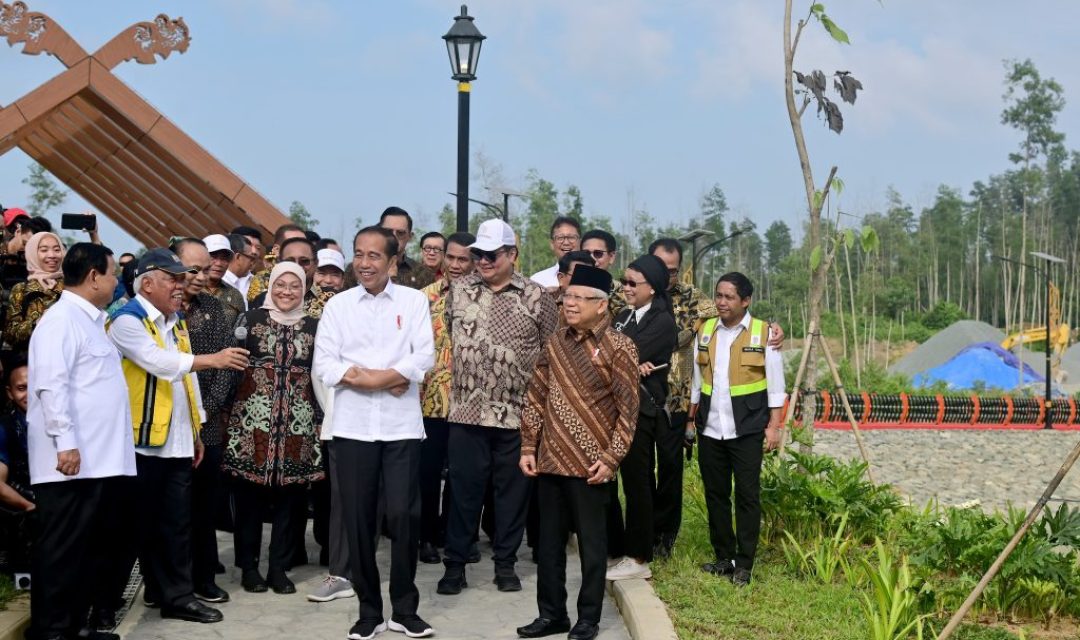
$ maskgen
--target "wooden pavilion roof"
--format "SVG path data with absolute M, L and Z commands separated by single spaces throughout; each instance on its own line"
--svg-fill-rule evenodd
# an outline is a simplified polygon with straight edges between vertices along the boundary
M 13 103 L 0 108 L 0 155 L 18 147 L 147 247 L 166 245 L 171 235 L 201 236 L 225 232 L 238 225 L 254 226 L 269 234 L 289 221 L 284 214 L 177 127 L 111 72 L 126 59 L 148 64 L 186 50 L 191 37 L 184 21 L 160 15 L 153 21 L 133 24 L 91 56 L 48 16 L 30 11 L 21 0 L 10 4 L 0 1 L 0 37 L 11 45 L 22 44 L 24 55 L 50 54 L 62 62 L 66 70 Z

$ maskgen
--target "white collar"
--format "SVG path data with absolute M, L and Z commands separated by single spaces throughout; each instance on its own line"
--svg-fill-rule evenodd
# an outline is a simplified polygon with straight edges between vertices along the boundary
M 736 326 L 730 328 L 724 325 L 723 321 L 718 319 L 718 325 L 728 331 L 733 331 L 737 332 L 744 329 L 749 331 L 751 323 L 751 316 L 749 312 L 747 312 Z
M 137 294 L 135 298 L 144 309 L 146 311 L 148 319 L 156 324 L 160 318 L 162 323 L 167 330 L 179 320 L 177 314 L 172 314 L 167 317 L 153 304 L 140 294 Z
M 651 309 L 652 301 L 643 306 L 639 308 L 634 310 L 635 318 L 636 322 L 640 323 L 645 314 Z
M 87 299 L 69 290 L 66 290 L 61 293 L 61 299 L 65 299 L 69 301 L 89 316 L 92 321 L 99 323 L 103 320 L 105 312 L 95 306 Z
M 395 296 L 395 291 L 397 287 L 391 280 L 388 280 L 384 289 L 378 294 L 373 295 L 364 288 L 362 284 L 358 284 L 357 287 L 360 291 L 359 300 L 367 298 L 376 299 L 374 298 L 385 297 L 394 300 Z

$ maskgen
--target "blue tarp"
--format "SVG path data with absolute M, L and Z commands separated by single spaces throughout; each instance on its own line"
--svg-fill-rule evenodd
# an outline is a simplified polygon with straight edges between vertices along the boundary
M 945 382 L 951 390 L 970 390 L 978 387 L 1010 390 L 1044 382 L 1045 378 L 1036 373 L 1031 367 L 1023 363 L 1012 353 L 991 342 L 979 342 L 966 347 L 945 363 L 914 376 L 913 381 L 916 386 L 928 386 L 940 381 Z M 1020 374 L 1017 366 L 1023 366 L 1023 383 L 1018 385 Z

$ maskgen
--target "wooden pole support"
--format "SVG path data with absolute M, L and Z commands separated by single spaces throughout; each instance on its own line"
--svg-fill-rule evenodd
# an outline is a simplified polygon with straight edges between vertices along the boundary
M 851 427 L 863 460 L 867 465 L 866 474 L 871 484 L 876 484 L 871 469 L 871 464 L 862 438 L 860 429 L 851 409 L 849 401 L 837 368 L 829 349 L 826 341 L 823 336 L 817 336 L 828 365 Z
M 789 397 L 788 404 L 784 421 L 784 427 L 788 430 L 789 434 L 794 433 L 790 426 L 793 419 L 799 397 L 803 377 L 806 369 L 812 341 L 816 332 L 816 326 L 811 322 L 805 335 L 800 362 L 796 375 L 792 392 Z M 779 454 L 782 456 L 785 450 L 788 434 L 784 434 L 781 439 L 779 450 Z

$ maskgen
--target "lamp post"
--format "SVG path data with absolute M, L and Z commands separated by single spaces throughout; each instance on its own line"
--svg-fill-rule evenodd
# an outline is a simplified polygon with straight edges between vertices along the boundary
M 476 70 L 482 42 L 487 37 L 482 35 L 473 23 L 473 17 L 469 16 L 466 5 L 461 5 L 460 15 L 454 17 L 454 24 L 443 38 L 446 44 L 452 70 L 452 78 L 458 82 L 458 135 L 457 158 L 457 231 L 468 231 L 468 206 L 469 114 L 471 82 L 476 79 Z
M 710 250 L 726 242 L 747 232 L 749 228 L 738 229 L 726 236 L 714 241 L 698 250 L 696 240 L 707 235 L 713 235 L 712 233 L 704 230 L 694 230 L 679 238 L 680 241 L 689 241 L 694 243 L 691 270 L 695 285 L 696 287 L 696 269 L 699 259 L 704 257 Z
M 1041 267 L 1013 259 L 995 255 L 994 258 L 1024 266 L 1042 274 L 1045 280 L 1045 325 L 1046 334 L 1045 357 L 1045 387 L 1044 410 L 1044 429 L 1052 429 L 1052 380 L 1051 343 L 1052 333 L 1050 308 L 1051 304 L 1051 279 L 1050 269 L 1052 264 L 1065 263 L 1063 259 L 1041 252 L 1029 252 L 1032 256 L 1044 262 Z M 1019 364 L 1022 373 L 1024 365 L 1022 359 Z

